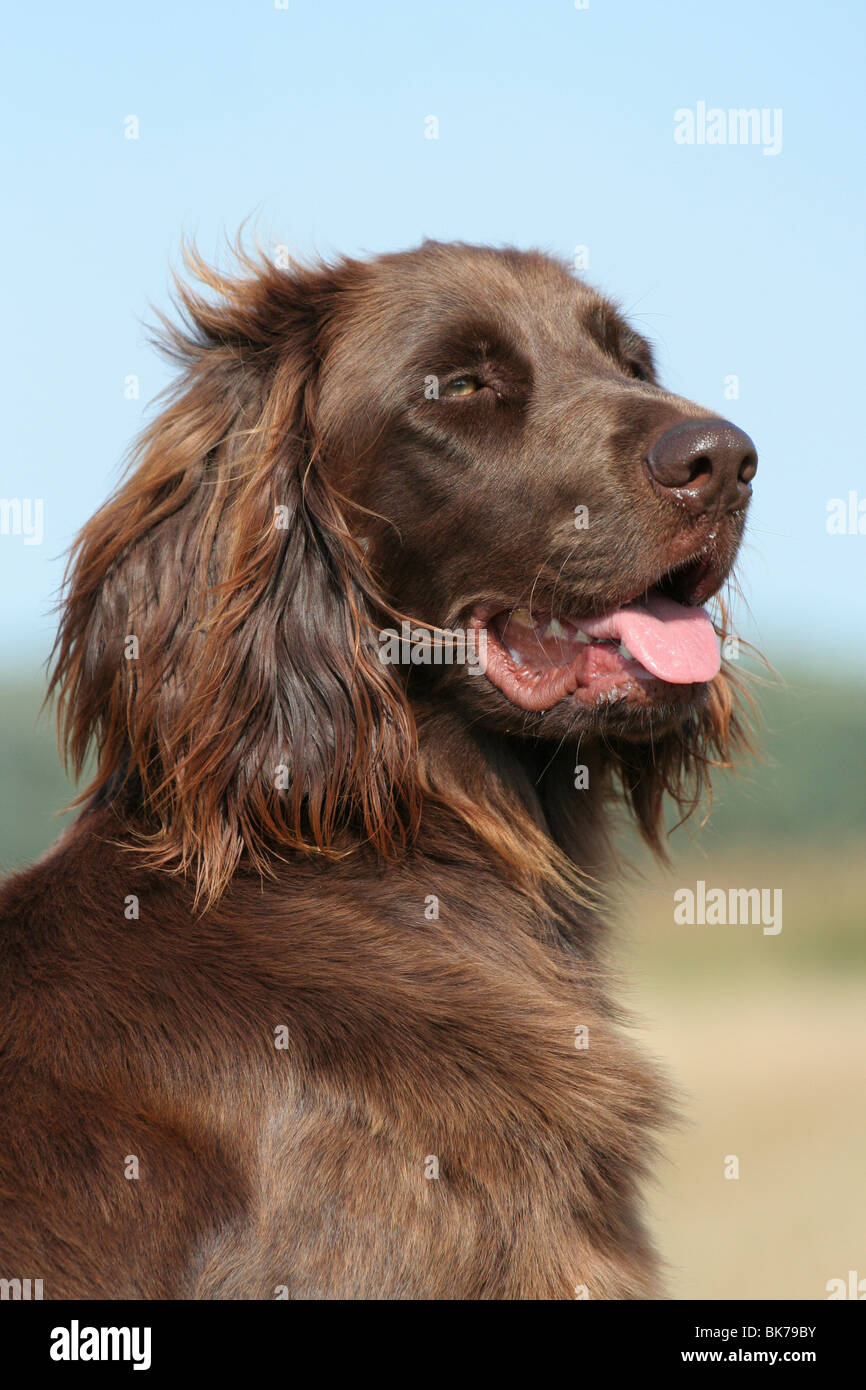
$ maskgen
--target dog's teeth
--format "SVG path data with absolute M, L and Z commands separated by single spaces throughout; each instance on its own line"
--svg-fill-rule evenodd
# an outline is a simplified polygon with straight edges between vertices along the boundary
M 592 641 L 582 629 L 577 629 L 574 635 L 574 640 L 578 640 L 586 643 Z
M 569 636 L 567 631 L 557 619 L 552 619 L 547 626 L 545 634 L 547 638 L 555 638 L 563 640 L 567 640 Z
M 506 647 L 512 659 L 517 666 L 522 667 L 523 665 L 523 660 L 519 652 L 510 646 Z
M 620 641 L 618 649 L 620 654 L 625 660 L 634 660 L 633 655 L 629 650 L 624 642 Z

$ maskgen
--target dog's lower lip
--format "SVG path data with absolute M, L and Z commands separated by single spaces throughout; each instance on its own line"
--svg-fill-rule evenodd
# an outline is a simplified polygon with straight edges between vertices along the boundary
M 717 673 L 720 660 L 717 641 L 711 622 L 702 608 L 689 607 L 650 589 L 641 601 L 627 604 L 599 618 L 543 617 L 520 608 L 505 608 L 485 618 L 477 614 L 472 625 L 486 628 L 488 638 L 486 672 L 489 680 L 513 703 L 526 710 L 545 711 L 568 697 L 583 705 L 606 704 L 619 699 L 645 705 L 701 687 Z
M 605 704 L 617 699 L 633 699 L 644 703 L 654 686 L 660 689 L 663 684 L 630 655 L 621 643 L 585 641 L 583 653 L 559 667 L 552 667 L 547 674 L 527 672 L 520 664 L 519 655 L 509 648 L 493 624 L 488 630 L 487 674 L 492 683 L 513 703 L 524 709 L 542 711 L 549 709 L 564 699 L 571 698 L 583 705 Z M 590 662 L 596 666 L 594 672 L 587 669 Z

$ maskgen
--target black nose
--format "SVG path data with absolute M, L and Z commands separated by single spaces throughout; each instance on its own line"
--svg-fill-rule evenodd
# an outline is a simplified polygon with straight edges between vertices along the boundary
M 669 491 L 693 513 L 719 515 L 736 510 L 745 505 L 751 494 L 751 482 L 757 470 L 757 453 L 754 443 L 747 434 L 728 422 L 716 419 L 687 420 L 670 429 L 660 437 L 646 456 L 647 469 L 655 482 Z

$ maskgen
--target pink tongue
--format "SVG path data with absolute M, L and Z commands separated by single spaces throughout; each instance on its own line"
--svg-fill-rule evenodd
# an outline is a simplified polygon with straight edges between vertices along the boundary
M 599 619 L 581 620 L 580 626 L 590 638 L 622 641 L 633 655 L 654 675 L 670 683 L 683 684 L 708 681 L 718 673 L 721 663 L 718 641 L 710 619 L 702 608 L 686 607 L 658 594 L 649 594 L 643 603 L 633 603 Z

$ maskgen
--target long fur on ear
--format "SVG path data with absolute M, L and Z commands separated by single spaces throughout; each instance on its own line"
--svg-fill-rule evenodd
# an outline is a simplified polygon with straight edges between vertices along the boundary
M 406 699 L 377 657 L 376 619 L 381 603 L 358 545 L 348 531 L 315 439 L 317 337 L 339 296 L 340 278 L 351 265 L 284 271 L 239 253 L 244 273 L 233 280 L 212 272 L 192 250 L 185 262 L 212 297 L 179 284 L 182 326 L 163 325 L 162 347 L 181 365 L 181 375 L 165 407 L 134 450 L 129 478 L 85 527 L 73 551 L 50 688 L 58 693 L 61 737 L 77 772 L 95 744 L 97 775 L 78 801 L 97 795 L 120 804 L 131 798 L 151 863 L 194 874 L 198 900 L 214 901 L 243 860 L 266 873 L 270 853 L 290 848 L 337 855 L 348 829 L 391 858 L 414 832 L 418 813 L 411 774 L 416 736 Z

